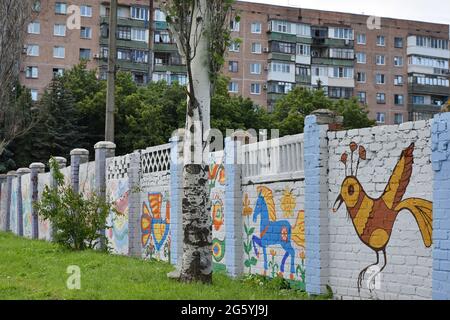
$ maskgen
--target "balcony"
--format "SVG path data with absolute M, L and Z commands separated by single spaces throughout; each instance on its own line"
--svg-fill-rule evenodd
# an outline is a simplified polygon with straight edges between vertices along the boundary
M 442 107 L 443 106 L 440 106 L 432 104 L 414 104 L 410 103 L 409 105 L 408 103 L 408 108 L 409 112 L 420 113 L 428 113 L 432 114 L 439 113 Z
M 157 64 L 159 65 L 155 65 L 154 70 L 156 72 L 162 72 L 181 73 L 187 73 L 187 69 L 186 66 L 182 65 L 167 65 Z
M 290 54 L 275 52 L 271 52 L 268 57 L 269 60 L 277 60 L 281 61 L 294 62 L 296 61 L 296 57 L 295 54 Z
M 309 84 L 307 85 L 311 84 L 311 76 L 309 75 L 296 75 L 296 83 L 305 84 Z
M 282 98 L 287 94 L 283 93 L 268 93 L 267 96 L 267 100 L 270 102 L 276 102 Z
M 419 84 L 409 84 L 408 87 L 408 92 L 410 93 L 419 94 L 434 95 L 445 96 L 449 96 L 450 94 L 450 89 L 449 87 L 441 86 L 423 85 Z
M 268 31 L 269 35 L 269 41 L 276 41 L 287 42 L 296 43 L 297 41 L 297 36 L 292 34 L 288 34 L 275 32 Z
M 128 40 L 118 39 L 117 40 L 117 47 L 128 48 L 144 49 L 148 49 L 148 42 Z M 101 37 L 99 42 L 101 46 L 108 46 L 109 40 L 110 39 L 106 38 Z
M 121 26 L 126 26 L 140 28 L 148 28 L 148 22 L 143 21 L 141 20 L 137 20 L 129 18 L 120 18 L 119 16 L 118 21 L 118 25 Z M 100 18 L 100 24 L 108 24 L 109 26 L 109 16 L 104 16 Z
M 313 38 L 312 41 L 312 45 L 315 46 L 327 47 L 348 48 L 353 48 L 354 46 L 354 40 L 334 39 L 328 38 L 324 38 L 318 37 L 320 38 Z
M 119 71 L 134 71 L 147 72 L 149 71 L 149 67 L 148 63 L 139 63 L 131 61 L 123 60 L 117 60 L 118 67 Z M 107 67 L 107 63 L 105 60 L 101 60 L 99 64 L 100 67 Z
M 157 52 L 178 52 L 178 49 L 176 44 L 174 43 L 154 43 L 154 51 Z
M 316 65 L 321 65 L 340 66 L 353 67 L 354 65 L 354 60 L 350 60 L 333 58 L 315 57 L 313 57 L 312 60 L 311 64 Z

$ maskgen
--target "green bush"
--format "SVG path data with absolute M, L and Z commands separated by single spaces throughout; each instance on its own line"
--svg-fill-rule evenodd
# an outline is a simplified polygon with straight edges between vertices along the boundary
M 115 209 L 111 203 L 106 202 L 104 198 L 94 194 L 85 197 L 82 193 L 75 193 L 72 188 L 64 183 L 64 176 L 60 171 L 57 162 L 52 158 L 49 165 L 54 173 L 57 187 L 53 188 L 46 186 L 40 201 L 34 204 L 39 216 L 46 220 L 50 221 L 53 232 L 53 241 L 61 245 L 70 249 L 77 250 L 91 249 L 95 248 L 101 243 L 107 243 L 107 240 L 102 231 L 108 228 L 106 221 L 110 211 Z M 104 250 L 107 250 L 107 246 L 102 246 Z

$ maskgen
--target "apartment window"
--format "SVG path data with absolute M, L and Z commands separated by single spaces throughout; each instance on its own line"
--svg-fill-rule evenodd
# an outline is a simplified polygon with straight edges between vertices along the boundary
M 31 34 L 40 34 L 40 22 L 32 22 L 28 24 L 28 33 Z
M 82 17 L 92 17 L 92 7 L 87 5 L 83 5 L 81 6 L 80 7 L 80 12 Z
M 394 118 L 394 124 L 398 125 L 399 124 L 403 123 L 404 122 L 403 119 L 403 114 L 399 113 L 395 113 Z
M 364 83 L 366 82 L 366 72 L 357 72 L 357 82 Z
M 376 97 L 378 105 L 379 104 L 385 104 L 386 102 L 386 98 L 385 93 L 377 93 Z
M 401 75 L 396 75 L 394 78 L 394 85 L 399 86 L 403 85 L 404 81 L 403 83 L 403 76 Z
M 142 29 L 134 28 L 132 29 L 131 30 L 131 39 L 135 41 L 147 42 L 148 40 L 147 31 L 146 29 Z
M 155 12 L 154 17 L 155 21 L 159 21 L 166 22 L 166 14 L 162 11 L 160 9 L 156 9 Z
M 310 54 L 311 46 L 306 44 L 302 44 L 298 43 L 296 47 L 296 54 L 302 56 L 310 56 Z
M 350 79 L 348 78 L 353 78 L 353 68 L 341 67 L 334 67 L 333 70 L 333 77 L 336 78 L 345 78 Z
M 404 96 L 399 94 L 395 94 L 394 97 L 394 101 L 395 105 L 403 105 L 404 103 Z
M 403 57 L 401 56 L 398 56 L 394 57 L 394 66 L 398 67 L 402 67 L 403 65 Z
M 327 76 L 328 74 L 328 68 L 324 67 L 314 67 L 313 70 L 313 75 L 317 77 L 323 76 Z
M 286 82 L 273 82 L 269 84 L 269 92 L 272 93 L 280 93 L 284 94 L 289 93 L 292 89 L 293 86 L 292 83 Z
M 230 28 L 232 32 L 239 32 L 240 28 L 240 22 L 235 19 L 230 22 Z
M 361 52 L 357 52 L 359 53 L 356 53 L 356 57 L 357 63 L 362 64 L 366 64 L 367 60 L 367 56 L 366 53 Z
M 385 56 L 383 55 L 376 55 L 376 64 L 379 65 L 385 65 Z
M 261 43 L 252 43 L 252 53 L 257 54 L 261 54 L 262 52 L 262 47 Z
M 403 38 L 401 37 L 395 37 L 394 40 L 394 47 L 397 48 L 403 48 Z
M 377 40 L 376 42 L 377 46 L 385 46 L 385 36 L 379 35 L 378 37 L 377 35 Z
M 437 49 L 448 50 L 449 48 L 449 40 L 440 39 L 429 37 L 421 36 L 417 36 L 416 39 L 416 45 L 421 47 L 425 47 Z
M 378 112 L 376 118 L 377 123 L 382 124 L 386 123 L 385 122 L 385 120 L 386 114 L 384 112 Z
M 385 75 L 383 74 L 376 74 L 376 84 L 385 84 Z
M 91 39 L 92 37 L 92 31 L 91 27 L 81 27 L 80 33 L 80 37 L 84 39 Z
M 133 62 L 142 63 L 147 63 L 148 61 L 148 52 L 144 50 L 132 50 L 131 54 L 131 58 Z
M 66 34 L 66 25 L 64 24 L 55 24 L 54 27 L 54 36 L 60 36 L 64 37 Z
M 155 36 L 154 42 L 157 43 L 171 43 L 170 35 L 168 31 L 156 31 L 155 34 L 154 38 Z
M 252 82 L 251 87 L 250 93 L 256 95 L 262 94 L 261 93 L 261 84 L 257 83 L 253 83 Z
M 65 48 L 61 46 L 55 46 L 53 49 L 53 57 L 56 58 L 62 59 L 65 58 Z
M 236 41 L 232 41 L 230 44 L 229 51 L 232 52 L 239 52 L 240 50 L 240 42 Z
M 80 60 L 89 60 L 91 57 L 91 50 L 86 48 L 80 48 Z
M 236 61 L 229 61 L 229 71 L 234 73 L 238 72 L 238 67 L 239 63 Z
M 239 91 L 239 87 L 238 83 L 234 82 L 230 82 L 229 85 L 229 89 L 228 91 L 232 93 L 238 93 Z
M 60 2 L 56 2 L 55 5 L 55 14 L 64 14 L 64 16 L 67 12 L 67 4 L 65 3 Z
M 250 73 L 253 74 L 261 74 L 261 64 L 259 63 L 252 63 L 250 66 Z
M 362 45 L 366 45 L 366 34 L 358 34 L 357 37 L 357 44 Z
M 273 25 L 273 30 L 271 31 L 283 33 L 288 33 L 290 30 L 290 26 L 288 22 L 286 21 L 273 21 L 272 27 Z
M 415 65 L 419 65 L 436 68 L 443 69 L 449 69 L 449 61 L 447 60 L 435 58 L 428 57 L 416 56 L 415 55 L 409 57 L 409 64 Z
M 53 76 L 56 77 L 63 76 L 64 72 L 64 69 L 62 68 L 53 68 L 52 73 L 53 71 Z
M 262 31 L 262 24 L 259 22 L 255 22 L 251 24 L 251 32 L 255 34 L 260 34 Z
M 274 62 L 272 62 L 271 65 L 271 70 L 274 72 L 286 73 L 290 73 L 290 64 Z
M 417 104 L 421 105 L 425 104 L 425 97 L 423 96 L 412 96 L 412 100 L 413 104 Z
M 310 75 L 310 71 L 309 67 L 303 66 L 296 65 L 296 75 L 302 77 L 302 78 L 309 77 Z
M 147 21 L 148 19 L 148 11 L 146 8 L 140 7 L 131 7 L 130 9 L 131 19 L 139 20 L 143 20 Z
M 31 89 L 30 92 L 32 101 L 38 101 L 38 90 L 36 89 Z
M 39 45 L 31 44 L 29 45 L 27 45 L 27 56 L 39 56 Z
M 121 26 L 117 27 L 117 38 L 120 39 L 127 40 L 131 40 L 131 28 L 129 27 L 128 27 Z
M 38 78 L 39 71 L 38 67 L 32 66 L 28 66 L 30 67 L 26 67 L 26 72 L 25 70 L 26 75 L 26 78 L 31 78 L 35 79 Z
M 352 88 L 336 87 L 328 87 L 328 96 L 331 98 L 342 98 L 347 99 L 351 97 L 353 93 L 353 89 Z
M 363 104 L 366 104 L 366 92 L 358 92 L 357 95 L 359 102 Z
M 343 28 L 334 28 L 334 38 L 340 39 L 353 40 L 354 38 L 353 33 L 353 29 Z
M 271 44 L 271 46 L 272 52 L 276 52 L 288 54 L 295 54 L 296 52 L 296 46 L 294 43 L 282 42 L 277 41 L 273 41 Z
M 124 49 L 118 49 L 117 52 L 117 58 L 118 60 L 127 61 L 131 61 L 131 54 L 130 50 Z

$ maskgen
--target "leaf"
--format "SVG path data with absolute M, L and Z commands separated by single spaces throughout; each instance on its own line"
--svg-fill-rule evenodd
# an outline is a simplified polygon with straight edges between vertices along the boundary
M 252 267 L 251 266 L 250 260 L 246 259 L 248 260 L 245 260 L 244 265 L 248 268 Z
M 253 227 L 249 229 L 249 235 L 252 235 L 254 232 L 255 231 L 255 227 Z
M 250 264 L 252 265 L 256 265 L 257 263 L 257 259 L 254 257 L 253 256 L 250 260 Z

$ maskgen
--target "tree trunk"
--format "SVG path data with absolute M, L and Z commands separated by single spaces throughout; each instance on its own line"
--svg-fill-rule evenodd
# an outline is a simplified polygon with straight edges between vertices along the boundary
M 190 69 L 192 82 L 189 87 L 190 95 L 188 99 L 188 108 L 184 144 L 184 155 L 183 184 L 184 192 L 182 204 L 182 215 L 184 236 L 183 241 L 183 255 L 180 273 L 180 281 L 200 281 L 206 283 L 212 283 L 212 219 L 210 213 L 210 201 L 208 191 L 208 161 L 209 146 L 207 142 L 207 137 L 210 127 L 210 108 L 211 90 L 208 67 L 208 47 L 207 38 L 203 33 L 200 37 L 194 58 L 190 62 Z M 199 0 L 195 17 L 202 17 L 204 24 L 207 20 L 203 15 L 207 14 L 206 0 Z M 191 43 L 195 42 L 195 27 L 191 35 Z

